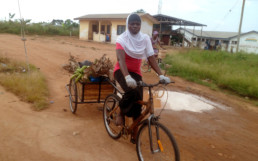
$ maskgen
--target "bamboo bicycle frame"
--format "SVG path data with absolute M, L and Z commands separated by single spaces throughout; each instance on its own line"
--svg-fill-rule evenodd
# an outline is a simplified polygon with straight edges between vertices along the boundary
M 153 98 L 153 94 L 151 90 L 152 87 L 148 87 L 149 89 L 149 96 L 148 101 L 138 101 L 137 103 L 142 105 L 146 107 L 146 108 L 142 114 L 135 120 L 134 121 L 129 127 L 128 129 L 124 127 L 129 135 L 130 134 L 131 134 L 133 129 L 137 126 L 139 126 L 139 123 L 150 113 L 152 116 L 154 113 L 154 109 Z M 119 107 L 120 106 L 116 106 L 109 114 L 110 115 L 112 115 Z M 119 93 L 121 92 L 117 89 Z

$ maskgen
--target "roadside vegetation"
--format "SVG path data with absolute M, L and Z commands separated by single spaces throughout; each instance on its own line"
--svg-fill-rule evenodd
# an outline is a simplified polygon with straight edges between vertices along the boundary
M 257 99 L 258 101 L 258 55 L 256 54 L 237 53 L 233 54 L 228 52 L 218 51 L 199 50 L 186 50 L 180 51 L 176 54 L 168 54 L 164 61 L 173 67 L 168 70 L 169 74 L 182 77 L 188 80 L 211 87 L 213 89 L 226 89 L 231 91 L 248 99 L 250 98 L 256 100 L 256 105 L 258 106 Z
M 41 110 L 47 107 L 48 105 L 48 100 L 47 102 L 48 95 L 48 91 L 45 78 L 44 77 L 35 66 L 31 65 L 30 66 L 30 72 L 27 71 L 27 67 L 26 63 L 14 61 L 4 57 L 0 55 L 0 85 L 2 85 L 7 90 L 15 94 L 19 97 L 22 99 L 20 100 L 27 102 L 32 103 L 35 110 Z
M 33 23 L 31 23 L 31 20 L 27 20 L 21 19 L 23 20 L 18 19 L 14 19 L 15 15 L 16 14 L 9 14 L 9 20 L 0 21 L 0 33 L 20 34 L 21 32 L 21 27 L 23 27 L 25 31 L 25 34 L 30 35 L 51 35 L 70 36 L 78 36 L 79 34 L 79 24 L 69 19 L 65 20 L 66 21 L 60 20 L 53 20 L 49 23 L 45 22 Z

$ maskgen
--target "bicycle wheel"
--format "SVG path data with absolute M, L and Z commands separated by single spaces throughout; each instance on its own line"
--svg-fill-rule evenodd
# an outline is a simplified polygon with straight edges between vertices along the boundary
M 70 79 L 69 92 L 69 98 L 70 110 L 73 112 L 71 113 L 75 113 L 77 109 L 78 96 L 77 93 L 77 86 L 75 80 L 76 79 L 72 79 L 71 81 Z
M 180 159 L 179 151 L 176 142 L 174 138 L 167 128 L 165 126 L 158 122 L 152 122 L 151 125 L 151 130 L 153 147 L 153 151 L 151 150 L 149 133 L 148 122 L 146 121 L 141 127 L 138 133 L 137 138 L 136 147 L 137 145 L 137 153 L 139 161 L 179 161 Z
M 118 108 L 120 99 L 117 95 L 113 94 L 107 96 L 104 103 L 103 114 L 104 124 L 107 131 L 110 137 L 114 138 L 112 139 L 117 139 L 121 137 L 122 126 L 116 126 L 115 120 L 116 122 L 116 116 L 117 116 L 120 109 Z M 113 109 L 117 107 L 118 107 L 115 111 Z
M 141 65 L 141 71 L 145 73 L 146 72 L 150 71 L 150 67 L 147 60 L 143 60 L 142 64 Z

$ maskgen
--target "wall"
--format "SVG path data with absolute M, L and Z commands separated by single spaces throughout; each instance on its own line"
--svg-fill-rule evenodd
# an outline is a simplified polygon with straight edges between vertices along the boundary
M 111 43 L 114 44 L 116 43 L 116 40 L 119 35 L 117 35 L 117 25 L 126 25 L 125 19 L 124 21 L 122 20 L 119 21 L 112 21 L 111 24 L 112 22 L 111 31 Z
M 153 24 L 149 19 L 142 17 L 141 32 L 146 34 L 150 36 L 151 38 L 153 29 Z
M 120 25 L 126 25 L 126 21 L 124 20 L 103 21 L 99 24 L 99 22 L 97 21 L 90 21 L 80 20 L 80 39 L 84 40 L 88 40 L 101 41 L 101 42 L 105 41 L 105 35 L 100 34 L 99 36 L 98 33 L 93 34 L 95 33 L 92 32 L 92 27 L 90 27 L 94 24 L 98 25 L 98 26 L 102 24 L 103 25 L 107 25 L 107 24 L 111 25 L 111 43 L 114 44 L 115 44 L 116 40 L 119 35 L 117 35 L 117 26 Z M 153 27 L 153 23 L 148 19 L 144 17 L 142 17 L 142 21 L 141 32 L 148 34 L 150 36 L 152 36 Z M 106 26 L 105 29 L 106 31 Z
M 249 53 L 254 53 L 258 54 L 258 33 L 248 33 L 250 34 L 242 35 L 240 38 L 240 40 L 239 51 L 243 51 Z M 237 46 L 236 44 L 232 44 L 232 41 L 237 41 L 237 37 L 233 37 L 235 38 L 230 39 L 230 41 L 228 49 L 229 52 L 236 52 L 236 48 Z
M 193 34 L 189 33 L 188 31 L 180 30 L 180 33 L 185 36 L 183 37 L 188 40 L 188 41 L 192 43 Z M 185 41 L 183 45 L 185 46 L 183 47 L 189 47 L 189 44 Z
M 80 20 L 80 35 L 79 36 L 81 40 L 88 40 L 89 26 L 89 21 Z

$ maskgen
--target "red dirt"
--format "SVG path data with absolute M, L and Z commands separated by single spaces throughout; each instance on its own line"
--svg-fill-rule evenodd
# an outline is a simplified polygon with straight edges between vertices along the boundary
M 137 160 L 136 147 L 127 140 L 122 139 L 116 140 L 111 139 L 106 132 L 102 118 L 102 111 L 100 110 L 103 104 L 85 104 L 79 105 L 76 116 L 69 111 L 69 104 L 65 85 L 68 83 L 70 75 L 61 66 L 67 62 L 70 53 L 77 57 L 79 61 L 86 60 L 93 61 L 106 53 L 115 63 L 115 46 L 110 44 L 81 41 L 77 38 L 59 37 L 28 36 L 26 42 L 30 62 L 40 68 L 41 72 L 46 76 L 48 85 L 50 92 L 49 102 L 54 101 L 47 109 L 39 112 L 32 110 L 31 105 L 20 101 L 19 98 L 8 92 L 2 87 L 0 87 L 0 157 L 0 161 L 47 161 L 72 161 L 105 161 L 133 161 Z M 238 161 L 257 161 L 258 155 L 258 126 L 257 107 L 253 106 L 248 100 L 229 94 L 212 90 L 206 87 L 192 83 L 176 77 L 171 77 L 176 83 L 168 86 L 170 90 L 193 93 L 227 106 L 227 109 L 216 108 L 213 110 L 201 113 L 197 113 L 186 111 L 177 111 L 167 110 L 163 112 L 161 121 L 167 126 L 174 135 L 180 148 L 181 158 L 182 161 L 223 161 L 227 160 Z M 0 54 L 1 54 L 13 59 L 25 61 L 25 57 L 23 43 L 18 36 L 6 34 L 0 34 Z M 144 80 L 148 82 L 153 82 L 154 73 L 145 73 Z

